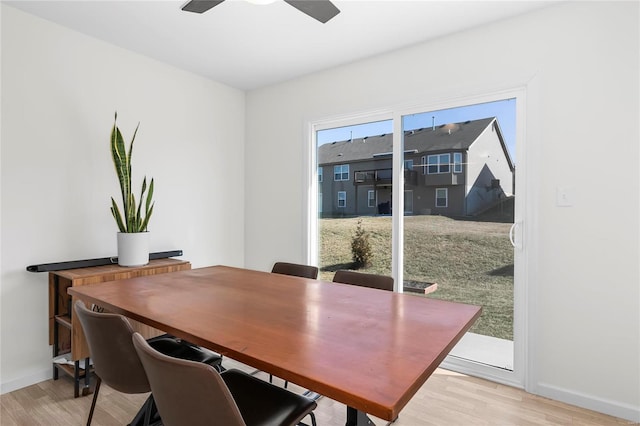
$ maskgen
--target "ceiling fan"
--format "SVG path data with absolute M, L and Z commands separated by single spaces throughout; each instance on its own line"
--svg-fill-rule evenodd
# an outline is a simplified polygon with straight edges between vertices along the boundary
M 341 11 L 329 0 L 283 0 L 287 3 L 311 17 L 323 23 L 325 23 L 337 15 Z M 182 10 L 197 13 L 203 13 L 223 2 L 225 0 L 191 0 L 182 7 Z

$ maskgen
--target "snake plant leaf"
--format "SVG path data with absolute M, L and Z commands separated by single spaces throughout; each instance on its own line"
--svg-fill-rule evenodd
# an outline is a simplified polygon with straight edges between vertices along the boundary
M 120 211 L 113 197 L 111 197 L 112 204 L 111 211 L 114 218 L 115 219 L 119 229 L 122 232 L 126 232 L 126 229 L 124 225 Z
M 151 203 L 154 191 L 154 180 L 152 177 L 149 187 L 149 189 L 146 200 L 146 208 L 145 208 L 147 218 L 149 215 L 150 205 Z M 146 176 L 145 179 L 146 181 Z
M 124 206 L 127 202 L 126 196 L 130 191 L 129 184 L 130 186 L 130 178 L 129 167 L 127 166 L 128 160 L 125 149 L 124 140 L 120 131 L 115 123 L 114 124 L 111 134 L 111 146 L 112 156 L 119 182 Z
M 136 229 L 140 229 L 140 226 L 142 222 L 141 211 L 142 205 L 142 201 L 144 198 L 144 194 L 146 190 L 147 185 L 146 182 L 146 175 L 143 180 L 142 187 L 140 195 L 140 201 L 137 208 L 136 215 Z
M 139 122 L 135 129 L 130 143 L 128 157 L 129 160 L 132 158 L 132 154 L 133 146 L 137 132 L 139 128 L 140 123 Z M 129 167 L 131 167 L 131 166 L 130 160 L 129 162 Z
M 145 218 L 140 228 L 140 232 L 142 232 L 147 231 L 148 223 L 150 218 L 153 211 L 153 208 L 155 204 L 154 202 L 149 209 L 148 208 L 147 213 Z
M 112 202 L 111 211 L 121 232 L 133 233 L 145 231 L 153 208 L 152 202 L 154 182 L 152 178 L 148 188 L 147 189 L 146 175 L 143 181 L 140 196 L 140 204 L 136 207 L 136 200 L 132 191 L 131 176 L 131 159 L 133 150 L 133 146 L 140 123 L 136 127 L 127 151 L 124 139 L 117 125 L 117 111 L 114 120 L 114 124 L 111 132 L 110 143 L 112 157 L 119 183 L 122 197 L 123 209 L 122 215 L 115 201 L 112 196 Z M 142 216 L 142 203 L 145 198 L 145 193 L 148 189 L 145 206 L 145 217 Z
M 128 199 L 128 203 L 127 207 L 128 209 L 126 213 L 127 217 L 127 232 L 137 232 L 136 228 L 136 224 L 137 220 L 135 208 L 136 203 L 135 201 L 135 197 L 133 193 L 129 193 Z

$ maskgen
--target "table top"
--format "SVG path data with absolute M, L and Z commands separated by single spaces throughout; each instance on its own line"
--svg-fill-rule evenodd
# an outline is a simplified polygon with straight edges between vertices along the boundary
M 359 410 L 387 420 L 393 420 L 480 315 L 480 307 L 354 286 L 223 266 L 215 266 L 71 288 L 67 291 L 72 295 L 152 326 L 299 385 Z

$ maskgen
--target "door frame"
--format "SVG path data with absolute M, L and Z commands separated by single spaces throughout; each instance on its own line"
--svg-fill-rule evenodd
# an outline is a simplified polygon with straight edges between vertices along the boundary
M 534 255 L 538 237 L 533 234 L 535 219 L 533 207 L 526 203 L 527 198 L 531 199 L 538 187 L 528 176 L 528 169 L 532 169 L 539 153 L 528 141 L 531 137 L 525 124 L 535 122 L 534 112 L 538 101 L 536 95 L 539 82 L 535 76 L 529 81 L 522 85 L 475 95 L 445 97 L 432 102 L 413 103 L 384 109 L 306 121 L 305 126 L 305 137 L 308 142 L 305 146 L 306 170 L 305 185 L 308 207 L 304 229 L 307 240 L 305 246 L 307 263 L 318 264 L 317 169 L 317 151 L 316 132 L 320 130 L 391 119 L 393 120 L 393 205 L 404 206 L 404 177 L 402 117 L 413 113 L 434 111 L 512 98 L 516 99 L 516 169 L 515 180 L 518 184 L 518 195 L 515 199 L 515 213 L 514 217 L 516 246 L 514 250 L 514 369 L 511 371 L 449 356 L 440 364 L 443 368 L 530 390 L 534 383 L 535 371 L 529 354 L 533 344 L 533 333 L 530 316 L 535 298 L 535 289 L 531 284 L 533 271 L 529 264 L 536 262 Z M 397 292 L 402 292 L 403 268 L 403 244 L 404 214 L 395 209 L 392 219 L 392 274 Z
M 514 215 L 516 248 L 514 247 L 514 325 L 513 335 L 514 349 L 513 371 L 507 370 L 452 356 L 448 356 L 441 365 L 444 368 L 463 373 L 518 387 L 525 387 L 527 340 L 527 325 L 528 312 L 525 294 L 527 287 L 527 258 L 526 247 L 523 243 L 523 227 L 525 215 L 526 190 L 524 185 L 516 184 L 520 190 L 515 198 L 515 210 Z M 526 116 L 526 87 L 513 88 L 480 95 L 459 97 L 394 110 L 394 142 L 403 137 L 402 118 L 407 115 L 447 109 L 508 99 L 516 99 L 516 135 L 515 182 L 526 182 L 525 152 L 526 148 L 525 120 Z M 399 235 L 398 241 L 393 246 L 393 250 L 401 252 L 403 245 L 402 236 L 404 228 L 404 217 L 393 218 L 393 235 Z M 402 144 L 394 144 L 394 167 L 400 162 L 399 168 L 404 167 L 401 155 L 404 150 Z M 397 282 L 403 282 L 403 262 L 392 265 L 393 275 Z M 394 189 L 399 189 L 402 182 L 402 170 L 394 170 Z M 403 191 L 395 190 L 395 194 L 403 196 Z M 393 201 L 403 205 L 403 198 Z M 401 260 L 401 253 L 393 258 Z M 396 160 L 396 155 L 400 157 Z

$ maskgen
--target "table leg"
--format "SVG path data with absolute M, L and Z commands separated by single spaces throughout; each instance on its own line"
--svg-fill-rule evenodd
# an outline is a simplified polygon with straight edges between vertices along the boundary
M 79 365 L 79 360 L 75 360 L 77 361 L 74 361 L 74 397 L 77 398 L 79 397 L 79 384 L 80 380 L 79 373 L 80 368 Z
M 346 426 L 376 426 L 367 415 L 367 414 L 359 410 L 354 409 L 354 408 L 347 406 L 347 417 Z
M 85 396 L 89 394 L 90 392 L 90 384 L 91 376 L 90 363 L 90 359 L 88 356 L 84 361 L 85 365 L 84 374 L 84 386 L 82 390 L 82 395 Z
M 90 383 L 90 358 L 88 357 L 86 357 L 84 361 L 85 363 L 85 386 L 88 387 L 89 387 Z

